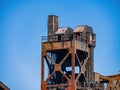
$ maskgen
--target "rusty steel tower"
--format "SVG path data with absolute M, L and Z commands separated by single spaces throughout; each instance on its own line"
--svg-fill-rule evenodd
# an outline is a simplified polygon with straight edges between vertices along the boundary
M 94 61 L 94 48 L 96 44 L 96 36 L 93 32 L 92 28 L 86 25 L 80 25 L 73 29 L 69 27 L 59 27 L 58 24 L 58 16 L 53 15 L 49 15 L 48 18 L 48 36 L 43 36 L 42 39 L 42 45 L 41 68 L 41 90 L 94 90 L 92 89 L 92 85 L 94 82 L 94 71 L 93 67 Z

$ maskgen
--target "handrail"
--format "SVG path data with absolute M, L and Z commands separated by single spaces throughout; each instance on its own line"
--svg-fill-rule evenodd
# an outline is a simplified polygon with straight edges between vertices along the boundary
M 80 41 L 85 40 L 86 40 L 85 37 L 81 36 L 77 37 L 76 34 L 63 34 L 59 35 L 55 34 L 56 35 L 46 36 L 42 36 L 42 42 L 48 42 L 61 41 L 66 41 L 71 40 L 69 41 L 74 40 L 82 40 Z

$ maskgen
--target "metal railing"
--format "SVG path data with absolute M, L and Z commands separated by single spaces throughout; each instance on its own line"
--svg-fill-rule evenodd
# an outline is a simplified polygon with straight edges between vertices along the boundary
M 42 42 L 49 42 L 60 41 L 73 40 L 77 40 L 81 41 L 88 40 L 83 36 L 79 36 L 75 34 L 63 34 L 59 35 L 55 34 L 56 35 L 46 36 L 42 36 Z
M 43 36 L 42 38 L 42 42 L 51 42 L 60 41 L 73 40 L 73 34 L 65 34 L 61 35 L 57 35 L 47 36 Z

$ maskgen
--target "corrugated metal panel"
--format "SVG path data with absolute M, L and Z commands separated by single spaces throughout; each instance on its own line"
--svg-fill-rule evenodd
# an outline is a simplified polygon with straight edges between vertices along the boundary
M 80 26 L 76 27 L 77 28 L 73 31 L 76 32 L 83 32 L 85 27 L 86 26 Z
M 58 30 L 54 33 L 57 34 L 73 34 L 73 29 L 68 27 L 60 27 L 62 28 L 58 28 Z
M 69 29 L 67 28 L 58 28 L 58 30 L 54 33 L 57 34 L 64 34 L 66 31 L 67 30 Z

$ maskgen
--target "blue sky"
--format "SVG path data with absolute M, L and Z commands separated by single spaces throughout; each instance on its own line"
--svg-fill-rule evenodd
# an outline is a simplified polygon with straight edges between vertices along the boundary
M 119 40 L 120 32 L 120 25 L 119 27 L 120 21 L 120 1 L 118 0 L 0 0 L 0 81 L 4 82 L 11 90 L 40 90 L 40 74 L 41 46 L 41 36 L 46 36 L 47 34 L 47 16 L 53 14 L 58 15 L 59 17 L 59 26 L 68 26 L 74 28 L 78 25 L 86 25 L 84 24 L 91 26 L 96 34 L 97 41 L 95 50 L 94 59 L 94 71 L 102 74 L 105 75 L 117 74 L 120 69 L 120 52 L 119 54 L 120 48 L 120 38 Z

